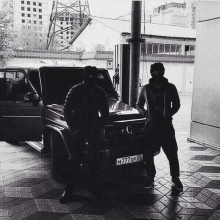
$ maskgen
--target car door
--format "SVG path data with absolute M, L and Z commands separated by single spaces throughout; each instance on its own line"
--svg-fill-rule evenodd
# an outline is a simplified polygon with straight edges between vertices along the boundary
M 41 101 L 37 102 L 37 104 L 27 98 L 27 94 L 37 93 L 35 88 L 34 88 L 27 75 L 24 69 L 0 69 L 0 141 L 10 141 L 8 142 L 17 141 L 42 141 L 42 135 L 43 127 L 42 114 L 43 106 Z

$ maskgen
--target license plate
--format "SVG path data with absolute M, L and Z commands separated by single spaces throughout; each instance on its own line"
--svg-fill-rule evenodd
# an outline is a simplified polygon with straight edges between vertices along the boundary
M 140 155 L 126 156 L 128 157 L 117 158 L 116 163 L 116 165 L 122 165 L 132 163 L 138 162 L 143 160 L 143 154 L 138 154 Z

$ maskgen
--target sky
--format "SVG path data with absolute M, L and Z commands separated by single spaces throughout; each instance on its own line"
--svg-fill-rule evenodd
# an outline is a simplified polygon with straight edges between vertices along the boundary
M 98 16 L 110 18 L 115 18 L 119 16 L 127 14 L 131 12 L 132 1 L 130 0 L 89 0 L 88 3 L 89 1 L 90 14 L 93 16 Z M 167 3 L 174 2 L 184 2 L 179 0 L 175 1 L 168 1 L 150 0 L 144 0 L 146 1 L 142 1 L 142 8 L 143 10 L 144 4 L 143 2 L 145 2 L 145 9 L 148 10 L 152 11 L 152 9 L 160 5 L 166 4 L 164 3 L 167 2 Z

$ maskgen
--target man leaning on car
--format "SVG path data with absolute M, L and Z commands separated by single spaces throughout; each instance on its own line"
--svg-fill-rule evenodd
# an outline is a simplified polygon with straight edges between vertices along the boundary
M 92 186 L 95 190 L 97 184 L 96 183 L 96 168 L 98 167 L 98 163 L 95 155 L 96 151 L 96 147 L 98 146 L 97 138 L 100 133 L 103 129 L 106 119 L 109 114 L 109 108 L 106 95 L 104 90 L 96 85 L 96 81 L 98 73 L 97 67 L 86 66 L 84 70 L 83 77 L 83 82 L 79 84 L 72 87 L 69 91 L 66 98 L 64 106 L 64 115 L 67 123 L 70 130 L 73 134 L 75 138 L 75 142 L 76 152 L 77 156 L 71 165 L 70 174 L 70 180 L 66 184 L 66 186 L 59 203 L 63 204 L 69 202 L 72 198 L 72 191 L 75 186 L 77 177 L 80 173 L 79 164 L 81 163 L 82 155 L 83 148 L 87 145 L 91 148 L 93 156 L 93 160 L 91 165 L 92 169 L 92 179 L 93 181 Z

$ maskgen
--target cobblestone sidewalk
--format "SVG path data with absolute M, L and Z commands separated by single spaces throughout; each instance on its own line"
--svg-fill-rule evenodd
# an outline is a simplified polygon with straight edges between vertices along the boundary
M 143 182 L 145 175 L 140 173 L 137 177 L 128 183 L 126 189 L 116 189 L 109 191 L 102 191 L 102 196 L 98 199 L 91 195 L 90 190 L 82 190 L 75 194 L 76 199 L 72 202 L 65 205 L 60 205 L 58 200 L 63 192 L 63 185 L 54 181 L 51 177 L 51 165 L 50 159 L 46 156 L 41 154 L 24 143 L 19 145 L 11 145 L 4 142 L 0 142 L 0 220 L 17 220 L 21 219 L 32 220 L 40 219 L 67 220 L 114 220 L 112 219 L 122 220 L 165 219 L 216 220 L 220 219 L 220 151 L 219 151 L 193 143 L 187 142 L 187 133 L 176 133 L 179 149 L 179 155 L 181 174 L 181 179 L 184 185 L 184 191 L 179 193 L 172 188 L 168 162 L 163 152 L 154 158 L 157 170 L 156 179 L 154 188 L 147 190 L 143 188 Z

